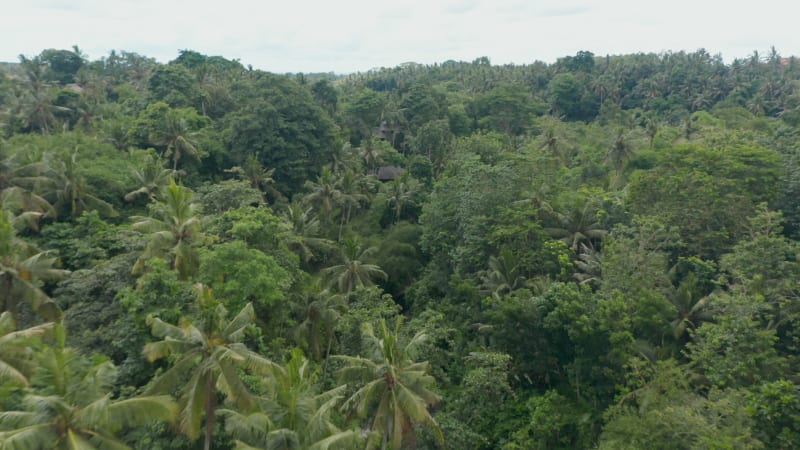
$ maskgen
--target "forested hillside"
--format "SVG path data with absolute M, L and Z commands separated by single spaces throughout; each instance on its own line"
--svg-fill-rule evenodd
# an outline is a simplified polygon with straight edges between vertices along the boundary
M 0 449 L 532 449 L 800 449 L 800 201 L 800 61 L 771 53 L 726 63 L 704 51 L 600 57 L 584 51 L 549 64 L 493 66 L 488 58 L 429 66 L 412 64 L 350 75 L 267 73 L 221 57 L 183 50 L 168 65 L 124 50 L 92 61 L 77 49 L 45 51 L 0 68 Z

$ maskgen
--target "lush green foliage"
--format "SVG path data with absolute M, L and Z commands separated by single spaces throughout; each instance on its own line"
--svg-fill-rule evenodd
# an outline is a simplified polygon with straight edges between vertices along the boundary
M 493 66 L 487 58 L 426 66 L 414 64 L 350 75 L 265 73 L 217 56 L 185 50 L 167 64 L 124 51 L 91 62 L 75 47 L 22 58 L 10 77 L 0 72 L 0 449 L 358 449 L 715 449 L 800 447 L 800 242 L 800 63 L 772 52 L 726 63 L 704 51 L 598 57 L 584 51 L 549 64 Z

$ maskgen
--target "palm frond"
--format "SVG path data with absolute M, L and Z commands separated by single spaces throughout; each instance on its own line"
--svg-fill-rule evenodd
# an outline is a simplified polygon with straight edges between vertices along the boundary
M 69 450 L 98 450 L 92 445 L 77 433 L 70 428 L 67 432 L 66 441 L 66 445 Z
M 150 386 L 146 391 L 147 394 L 161 393 L 168 392 L 172 392 L 180 386 L 185 380 L 189 374 L 193 373 L 200 360 L 200 356 L 196 354 L 185 355 L 169 369 L 160 375 Z
M 90 435 L 89 440 L 91 444 L 95 447 L 100 450 L 130 450 L 130 447 L 125 444 L 114 437 L 105 435 L 100 433 L 86 433 Z
M 381 392 L 386 390 L 386 380 L 382 377 L 371 381 L 355 392 L 342 406 L 343 411 L 354 410 L 359 417 L 367 417 L 367 409 L 368 409 L 372 400 L 379 397 Z
M 35 413 L 26 411 L 5 411 L 0 413 L 0 429 L 14 429 L 23 428 L 35 423 L 36 418 L 37 418 Z
M 202 418 L 205 412 L 205 404 L 208 395 L 213 395 L 213 393 L 208 391 L 209 378 L 213 375 L 208 371 L 198 371 L 192 376 L 186 396 L 186 402 L 181 412 L 180 419 L 180 429 L 191 439 L 198 439 L 200 432 Z
M 21 372 L 16 368 L 7 363 L 0 359 L 0 381 L 9 380 L 23 386 L 27 387 L 29 384 L 27 377 Z
M 268 433 L 274 426 L 268 415 L 260 411 L 247 414 L 243 414 L 237 411 L 226 409 L 222 409 L 217 412 L 225 418 L 225 426 L 228 433 L 237 439 L 248 442 L 265 442 Z
M 233 336 L 240 337 L 241 331 L 248 325 L 254 322 L 255 315 L 252 303 L 247 303 L 242 309 L 226 326 L 223 330 L 223 335 L 229 337 Z
M 160 318 L 152 316 L 147 316 L 146 322 L 151 328 L 151 333 L 155 336 L 161 338 L 167 337 L 176 340 L 183 340 L 185 336 L 184 328 L 173 325 L 163 321 Z
M 56 440 L 56 436 L 50 424 L 39 424 L 15 429 L 8 431 L 0 431 L 0 447 L 4 450 L 29 450 L 48 449 L 55 448 Z
M 345 450 L 362 448 L 364 443 L 364 438 L 360 432 L 355 430 L 347 430 L 338 432 L 326 438 L 316 442 L 310 446 L 308 450 Z
M 252 396 L 234 367 L 221 361 L 219 365 L 221 375 L 217 380 L 217 384 L 220 390 L 225 393 L 229 400 L 234 402 L 241 408 L 245 410 L 251 409 L 253 405 L 253 400 Z
M 113 423 L 125 424 L 127 426 L 136 426 L 143 425 L 152 421 L 160 421 L 171 422 L 176 418 L 178 411 L 178 406 L 171 396 L 163 395 L 159 396 L 145 396 L 116 401 L 107 406 L 107 413 L 109 420 Z
M 168 338 L 164 340 L 145 344 L 143 352 L 149 361 L 155 361 L 169 356 L 173 354 L 181 354 L 196 346 L 185 341 Z

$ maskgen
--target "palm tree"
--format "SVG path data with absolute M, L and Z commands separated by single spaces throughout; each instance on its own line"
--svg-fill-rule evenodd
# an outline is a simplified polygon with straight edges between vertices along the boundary
M 648 138 L 649 146 L 650 150 L 654 148 L 654 143 L 655 139 L 658 134 L 661 125 L 658 120 L 654 117 L 647 117 L 645 125 L 645 132 Z
M 340 293 L 348 293 L 354 291 L 356 288 L 373 285 L 375 278 L 387 279 L 387 275 L 379 266 L 365 262 L 377 249 L 374 247 L 364 249 L 357 239 L 345 239 L 342 244 L 341 251 L 341 263 L 322 270 L 323 275 L 329 277 L 332 286 L 336 288 Z
M 380 150 L 376 144 L 375 140 L 371 137 L 366 137 L 363 144 L 359 149 L 359 152 L 366 165 L 369 174 L 373 174 L 377 172 L 377 167 L 382 161 Z
M 601 254 L 597 251 L 586 246 L 585 244 L 581 243 L 577 259 L 573 262 L 577 270 L 572 276 L 581 284 L 590 284 L 598 282 L 601 278 L 602 258 Z
M 173 159 L 173 173 L 177 173 L 177 165 L 183 156 L 189 156 L 199 161 L 200 156 L 197 147 L 200 133 L 196 131 L 192 131 L 189 127 L 186 119 L 177 117 L 173 114 L 167 114 L 161 127 L 154 131 L 152 138 L 154 143 L 165 147 L 164 157 Z
M 324 356 L 327 361 L 334 338 L 334 333 L 337 322 L 346 308 L 346 302 L 342 295 L 334 294 L 326 289 L 320 289 L 318 281 L 307 291 L 297 296 L 293 304 L 297 310 L 297 315 L 300 322 L 294 331 L 299 339 L 305 342 L 312 357 L 317 361 L 321 361 Z
M 237 449 L 298 450 L 347 449 L 360 448 L 363 443 L 360 433 L 354 430 L 343 431 L 334 425 L 330 415 L 341 400 L 346 386 L 340 386 L 322 393 L 317 393 L 316 378 L 309 363 L 300 350 L 295 349 L 285 366 L 273 365 L 269 375 L 265 380 L 267 387 L 267 395 L 260 399 L 260 410 L 249 414 L 245 414 L 229 410 L 220 411 L 226 418 L 226 426 L 229 432 L 237 438 Z
M 19 151 L 0 162 L 0 205 L 4 211 L 10 213 L 9 218 L 16 228 L 28 227 L 38 232 L 39 220 L 45 216 L 56 217 L 56 212 L 52 205 L 44 198 L 34 192 L 35 187 L 49 180 L 42 175 L 44 164 L 40 161 L 26 161 L 22 159 L 28 156 L 26 151 Z
M 23 330 L 15 331 L 15 322 L 11 313 L 6 311 L 0 314 L 0 381 L 10 380 L 24 386 L 29 386 L 27 374 L 33 371 L 31 348 L 28 344 L 32 338 L 41 336 L 53 328 L 53 322 L 28 328 Z
M 569 165 L 570 152 L 565 143 L 566 139 L 562 134 L 561 130 L 556 128 L 557 122 L 554 122 L 543 132 L 539 149 L 541 150 L 545 150 L 552 156 L 556 158 L 561 166 L 568 167 Z
M 236 316 L 229 320 L 224 306 L 212 297 L 210 288 L 197 284 L 197 298 L 198 320 L 194 324 L 190 318 L 184 317 L 178 326 L 166 323 L 157 318 L 148 317 L 148 323 L 152 328 L 152 334 L 164 340 L 146 344 L 144 353 L 150 362 L 169 357 L 173 364 L 149 387 L 148 392 L 179 392 L 180 418 L 180 428 L 190 439 L 196 439 L 200 436 L 201 422 L 205 416 L 204 449 L 209 450 L 217 411 L 217 392 L 222 392 L 228 400 L 246 411 L 254 407 L 254 399 L 243 382 L 241 370 L 268 373 L 273 364 L 258 354 L 248 349 L 244 343 L 246 329 L 253 324 L 255 316 L 252 304 L 248 303 Z
M 355 170 L 361 167 L 360 156 L 358 150 L 353 148 L 349 142 L 348 142 L 334 148 L 331 154 L 332 161 L 329 166 L 333 172 L 340 173 L 349 170 Z
M 439 402 L 440 397 L 429 389 L 435 380 L 428 373 L 428 362 L 414 362 L 419 347 L 427 337 L 423 332 L 418 333 L 403 346 L 400 341 L 400 328 L 402 324 L 402 316 L 398 316 L 394 330 L 388 330 L 384 318 L 380 320 L 378 337 L 370 324 L 365 324 L 363 331 L 364 340 L 369 347 L 368 357 L 336 356 L 347 365 L 338 372 L 342 381 L 351 382 L 358 380 L 366 382 L 343 404 L 343 409 L 355 412 L 361 418 L 371 417 L 371 430 L 376 434 L 368 440 L 367 449 L 399 450 L 404 448 L 404 443 L 413 448 L 415 424 L 424 424 L 431 428 L 439 441 L 444 442 L 438 424 L 427 409 Z
M 303 261 L 307 263 L 315 257 L 314 251 L 331 247 L 333 242 L 327 239 L 318 237 L 320 233 L 320 221 L 315 215 L 312 207 L 305 208 L 301 205 L 295 203 L 290 205 L 281 216 L 290 224 L 293 234 L 293 238 L 289 243 L 289 247 L 300 255 Z
M 266 199 L 263 193 L 267 193 L 278 200 L 284 196 L 273 186 L 275 182 L 273 176 L 275 169 L 266 169 L 260 162 L 257 154 L 249 154 L 242 166 L 236 166 L 224 171 L 231 173 L 236 174 L 239 178 L 248 182 L 252 188 L 258 190 L 261 194 L 261 199 L 262 203 L 266 203 Z
M 169 186 L 164 190 L 164 200 L 151 204 L 154 217 L 133 216 L 133 229 L 150 233 L 150 239 L 141 255 L 137 260 L 133 269 L 134 274 L 142 273 L 145 261 L 153 257 L 168 257 L 172 260 L 171 265 L 173 269 L 177 270 L 182 279 L 187 279 L 197 267 L 199 260 L 197 252 L 193 246 L 193 241 L 200 237 L 200 219 L 198 215 L 198 205 L 192 202 L 192 193 L 189 189 L 177 184 L 171 178 Z
M 606 154 L 606 161 L 610 163 L 614 169 L 616 178 L 619 179 L 626 163 L 634 156 L 635 152 L 629 136 L 621 127 Z
M 49 202 L 33 192 L 19 187 L 10 187 L 0 191 L 0 209 L 8 213 L 9 220 L 15 228 L 20 230 L 27 228 L 35 231 L 39 231 L 39 220 L 45 216 L 56 217 L 55 210 Z
M 414 206 L 414 197 L 418 190 L 419 185 L 414 179 L 410 177 L 409 172 L 405 171 L 399 177 L 395 177 L 387 186 L 387 198 L 388 202 L 393 208 L 395 222 L 399 222 L 402 212 L 404 206 Z
M 381 114 L 381 119 L 380 121 L 382 129 L 384 127 L 391 131 L 391 143 L 392 147 L 396 147 L 398 138 L 404 134 L 409 128 L 409 122 L 406 116 L 407 108 L 402 108 L 394 97 L 390 97 Z
M 578 253 L 581 243 L 585 243 L 590 249 L 594 248 L 593 241 L 597 241 L 606 235 L 607 231 L 601 228 L 601 225 L 597 215 L 597 210 L 590 200 L 584 198 L 576 200 L 572 206 L 564 212 L 552 211 L 557 226 L 544 229 L 553 237 L 560 239 L 573 249 L 574 252 Z
M 66 108 L 54 105 L 55 93 L 45 76 L 46 64 L 38 57 L 30 59 L 20 54 L 20 64 L 23 74 L 23 83 L 24 91 L 19 94 L 19 102 L 18 109 L 26 128 L 32 131 L 38 131 L 43 134 L 47 134 L 56 127 L 56 121 L 55 112 L 70 111 Z
M 66 209 L 72 217 L 78 217 L 83 211 L 92 210 L 97 210 L 102 213 L 111 216 L 116 214 L 112 205 L 89 192 L 88 186 L 84 177 L 80 174 L 77 149 L 69 153 L 52 152 L 45 155 L 45 163 L 47 167 L 46 174 L 49 180 L 49 193 L 45 196 L 50 198 L 53 205 L 57 210 Z
M 0 312 L 7 311 L 13 315 L 17 314 L 19 301 L 27 301 L 31 306 L 34 312 L 49 320 L 56 321 L 60 320 L 62 312 L 52 299 L 42 290 L 39 284 L 40 280 L 56 280 L 66 275 L 69 271 L 53 268 L 57 259 L 48 252 L 43 252 L 34 246 L 18 238 L 15 234 L 6 212 L 0 211 Z
M 343 173 L 339 180 L 339 187 L 340 194 L 339 201 L 342 206 L 339 231 L 339 239 L 341 240 L 344 225 L 349 223 L 353 209 L 369 198 L 360 191 L 360 186 L 358 182 L 358 176 L 354 171 L 348 170 Z
M 146 155 L 142 161 L 141 167 L 133 168 L 132 173 L 139 187 L 125 195 L 124 199 L 129 202 L 134 200 L 141 195 L 146 195 L 150 201 L 154 201 L 158 199 L 165 187 L 169 184 L 170 176 L 172 172 L 168 169 L 163 168 L 163 163 L 160 157 L 151 152 Z
M 140 426 L 156 420 L 172 421 L 178 411 L 175 402 L 168 396 L 146 396 L 113 401 L 110 389 L 116 376 L 115 367 L 108 361 L 92 363 L 80 357 L 77 352 L 64 346 L 65 338 L 63 327 L 59 324 L 56 328 L 57 345 L 46 349 L 40 356 L 37 374 L 32 379 L 33 389 L 26 394 L 21 405 L 21 410 L 0 412 L 0 449 L 58 450 L 76 450 L 129 449 L 116 435 L 123 427 Z
M 677 312 L 677 317 L 670 323 L 675 339 L 680 339 L 686 334 L 689 329 L 694 329 L 704 322 L 709 321 L 714 317 L 709 309 L 710 303 L 710 297 L 701 294 L 696 275 L 689 273 L 674 290 L 668 297 Z
M 525 283 L 525 278 L 520 272 L 519 261 L 510 248 L 504 246 L 500 251 L 499 256 L 491 256 L 489 260 L 489 267 L 482 279 L 485 291 L 492 295 L 493 298 L 499 299 L 502 294 L 510 292 L 521 287 Z
M 316 182 L 306 181 L 306 187 L 311 191 L 304 200 L 316 206 L 317 210 L 322 214 L 325 221 L 330 223 L 334 208 L 340 204 L 342 194 L 339 184 L 339 180 L 329 168 L 325 166 L 318 177 Z

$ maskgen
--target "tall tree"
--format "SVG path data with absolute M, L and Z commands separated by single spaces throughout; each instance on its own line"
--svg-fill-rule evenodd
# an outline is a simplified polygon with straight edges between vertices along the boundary
M 428 409 L 439 402 L 439 396 L 430 390 L 435 380 L 428 373 L 428 362 L 415 362 L 419 348 L 426 338 L 426 333 L 418 333 L 406 343 L 401 343 L 400 329 L 402 325 L 402 316 L 398 316 L 394 329 L 389 329 L 382 318 L 380 322 L 377 336 L 369 322 L 363 327 L 363 337 L 367 347 L 368 357 L 336 356 L 347 365 L 339 372 L 340 379 L 349 382 L 359 380 L 366 382 L 344 403 L 343 408 L 354 412 L 361 418 L 371 417 L 371 430 L 377 434 L 368 440 L 367 449 L 398 450 L 405 448 L 415 448 L 414 424 L 424 424 L 431 428 L 440 442 L 444 441 L 441 430 Z
M 266 203 L 265 192 L 274 198 L 279 199 L 284 197 L 274 186 L 275 181 L 273 177 L 275 169 L 268 169 L 263 166 L 259 160 L 258 154 L 249 154 L 242 166 L 235 166 L 225 171 L 235 174 L 241 179 L 247 181 L 251 187 L 261 192 L 262 203 Z
M 33 388 L 23 398 L 20 410 L 0 412 L 0 449 L 60 450 L 83 450 L 130 449 L 117 435 L 122 428 L 143 425 L 156 420 L 170 421 L 176 416 L 177 406 L 169 396 L 145 396 L 114 400 L 110 391 L 117 372 L 109 361 L 91 362 L 82 357 L 73 349 L 65 347 L 65 332 L 60 324 L 56 328 L 57 343 L 46 349 L 39 357 L 39 369 L 33 380 Z
M 364 177 L 353 171 L 349 170 L 343 173 L 339 179 L 340 202 L 342 207 L 339 230 L 339 239 L 341 240 L 344 227 L 350 221 L 353 210 L 364 202 L 368 201 L 368 196 L 362 192 L 359 178 Z
M 56 210 L 45 198 L 35 192 L 36 186 L 47 183 L 48 179 L 44 176 L 45 164 L 31 157 L 30 153 L 25 151 L 18 151 L 0 161 L 0 207 L 11 214 L 10 220 L 18 229 L 25 226 L 38 231 L 40 219 L 45 216 L 56 217 Z
M 376 278 L 386 279 L 387 275 L 379 266 L 366 262 L 377 249 L 374 247 L 364 248 L 357 239 L 350 238 L 343 241 L 340 253 L 342 263 L 334 265 L 323 270 L 323 274 L 328 277 L 332 286 L 342 293 L 346 293 L 351 292 L 360 287 L 373 285 Z
M 612 144 L 609 148 L 606 154 L 606 161 L 609 162 L 614 170 L 616 179 L 619 180 L 621 176 L 626 163 L 634 156 L 634 150 L 630 135 L 625 133 L 624 129 L 620 128 L 617 132 Z
M 224 410 L 227 430 L 238 439 L 237 446 L 240 450 L 253 449 L 280 450 L 344 450 L 361 447 L 364 443 L 359 431 L 353 430 L 342 431 L 333 423 L 332 418 L 336 406 L 341 400 L 346 386 L 343 385 L 321 393 L 317 391 L 318 384 L 312 367 L 300 350 L 296 349 L 291 354 L 291 359 L 284 365 L 273 365 L 269 375 L 265 380 L 267 395 L 259 400 L 260 410 L 249 414 L 228 410 Z
M 300 341 L 304 342 L 312 358 L 317 361 L 321 361 L 325 356 L 326 362 L 335 338 L 334 334 L 337 322 L 346 308 L 345 296 L 333 293 L 326 289 L 322 289 L 319 285 L 321 283 L 315 283 L 305 292 L 298 294 L 294 302 L 297 312 L 299 323 L 295 331 Z
M 299 255 L 306 264 L 316 256 L 314 252 L 331 247 L 333 242 L 327 239 L 320 237 L 321 230 L 320 221 L 314 213 L 313 207 L 306 208 L 302 205 L 294 203 L 287 207 L 286 211 L 282 215 L 283 219 L 290 224 L 293 236 L 288 246 Z
M 31 306 L 33 311 L 47 319 L 55 321 L 60 319 L 62 312 L 58 306 L 41 288 L 40 281 L 60 279 L 69 272 L 55 268 L 56 258 L 49 252 L 43 252 L 31 245 L 16 236 L 12 226 L 8 219 L 8 213 L 0 211 L 0 311 L 9 311 L 13 316 L 17 314 L 19 301 L 27 301 Z
M 306 181 L 306 188 L 311 190 L 304 199 L 314 205 L 322 216 L 324 221 L 331 222 L 334 208 L 340 204 L 342 195 L 339 180 L 333 172 L 326 166 L 322 170 L 316 182 Z
M 188 156 L 198 160 L 201 158 L 197 147 L 200 134 L 199 132 L 191 129 L 186 119 L 170 111 L 163 119 L 163 123 L 155 129 L 152 138 L 155 143 L 164 147 L 164 157 L 172 159 L 173 165 L 173 173 L 177 172 L 177 167 L 179 162 L 184 156 Z
M 585 243 L 589 248 L 593 249 L 595 243 L 608 233 L 602 228 L 598 215 L 598 209 L 591 199 L 579 197 L 575 199 L 563 209 L 553 211 L 554 226 L 545 229 L 552 237 L 561 239 L 577 253 L 581 243 Z
M 29 344 L 32 338 L 39 337 L 53 328 L 53 323 L 48 323 L 21 330 L 15 330 L 15 320 L 11 313 L 7 311 L 0 313 L 0 381 L 10 380 L 24 386 L 29 386 L 28 376 L 35 366 L 32 356 L 32 350 Z
M 247 304 L 235 317 L 228 319 L 224 306 L 213 297 L 210 288 L 197 284 L 197 319 L 183 318 L 178 326 L 167 323 L 157 318 L 149 317 L 148 321 L 152 328 L 152 334 L 164 340 L 146 344 L 143 352 L 150 361 L 169 358 L 174 361 L 170 368 L 158 377 L 149 388 L 147 392 L 179 392 L 180 418 L 180 428 L 190 439 L 198 439 L 201 429 L 201 423 L 205 417 L 204 450 L 210 449 L 217 411 L 217 393 L 222 392 L 227 399 L 246 411 L 254 406 L 254 399 L 244 383 L 241 370 L 255 371 L 266 374 L 271 368 L 273 363 L 249 349 L 243 342 L 247 327 L 253 324 L 255 317 L 252 304 Z
M 112 217 L 117 214 L 112 205 L 92 193 L 85 177 L 81 172 L 81 165 L 79 161 L 79 152 L 77 148 L 70 152 L 51 152 L 45 155 L 46 173 L 48 180 L 48 191 L 45 195 L 57 210 L 65 211 L 72 217 L 76 217 L 85 211 L 96 210 L 101 213 Z
M 400 220 L 404 207 L 410 206 L 414 206 L 414 197 L 419 190 L 419 184 L 415 179 L 411 177 L 408 171 L 404 171 L 400 176 L 394 178 L 390 183 L 386 184 L 387 196 L 388 203 L 393 209 L 395 223 Z
M 150 201 L 155 201 L 160 197 L 163 190 L 169 183 L 171 171 L 163 168 L 163 163 L 160 157 L 149 152 L 143 159 L 140 166 L 131 170 L 138 188 L 128 193 L 123 197 L 127 201 L 132 201 L 142 195 L 146 195 Z
M 200 237 L 200 218 L 197 204 L 192 201 L 193 194 L 189 189 L 177 184 L 171 179 L 170 184 L 164 191 L 164 200 L 151 204 L 152 217 L 133 216 L 134 223 L 133 228 L 140 231 L 150 233 L 150 238 L 142 254 L 137 260 L 132 273 L 141 273 L 146 260 L 153 257 L 169 257 L 173 269 L 177 270 L 182 279 L 187 279 L 196 269 L 199 261 L 197 252 L 193 245 L 195 240 Z

